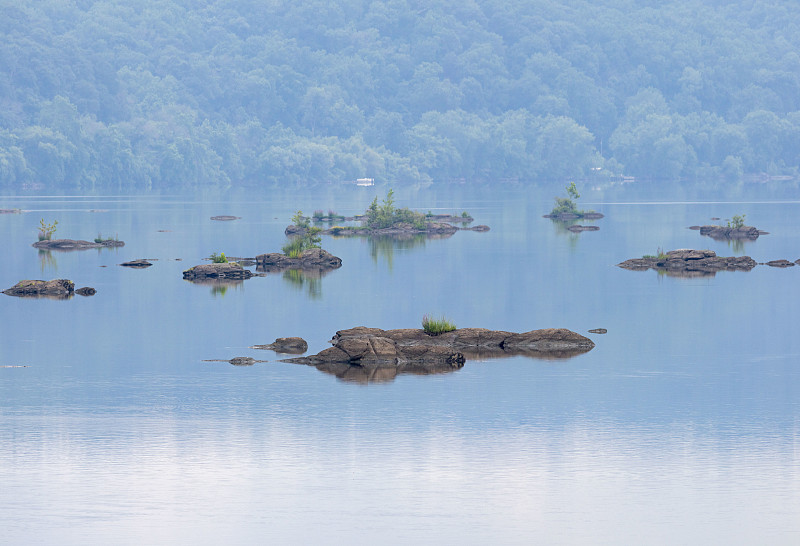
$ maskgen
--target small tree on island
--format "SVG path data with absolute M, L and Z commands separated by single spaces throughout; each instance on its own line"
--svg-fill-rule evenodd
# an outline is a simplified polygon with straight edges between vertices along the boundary
M 583 216 L 587 211 L 578 210 L 576 201 L 581 197 L 574 181 L 565 187 L 568 197 L 556 197 L 555 200 L 556 204 L 549 215 L 556 216 L 563 214 L 573 214 L 579 216 Z

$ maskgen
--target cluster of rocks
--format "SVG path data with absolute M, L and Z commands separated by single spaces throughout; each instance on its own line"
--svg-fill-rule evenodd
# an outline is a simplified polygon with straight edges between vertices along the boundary
M 269 253 L 257 255 L 255 258 L 256 265 L 259 271 L 274 272 L 290 269 L 313 270 L 326 271 L 340 268 L 342 264 L 341 259 L 320 248 L 314 248 L 303 251 L 298 257 L 290 257 L 284 254 L 278 253 Z
M 82 250 L 96 248 L 106 248 L 121 247 L 125 245 L 124 241 L 114 240 L 104 240 L 100 242 L 93 242 L 82 240 L 60 239 L 54 240 L 43 240 L 32 244 L 33 247 L 42 250 L 52 250 L 63 251 Z
M 646 257 L 627 260 L 617 265 L 627 270 L 641 271 L 652 269 L 664 271 L 669 275 L 682 276 L 711 276 L 720 271 L 749 271 L 758 264 L 754 259 L 748 256 L 732 257 L 720 257 L 712 250 L 701 250 L 681 249 L 667 252 L 666 254 L 656 257 Z M 795 264 L 786 260 L 774 260 L 764 264 L 776 267 L 788 267 Z
M 14 286 L 8 289 L 2 291 L 3 294 L 20 297 L 44 297 L 56 299 L 66 299 L 72 297 L 73 293 L 84 296 L 90 296 L 95 294 L 96 290 L 91 287 L 83 287 L 76 290 L 73 281 L 65 279 L 55 279 L 50 281 L 38 280 L 24 280 L 20 281 Z
M 591 350 L 595 345 L 590 339 L 566 329 L 544 329 L 521 333 L 516 333 L 478 328 L 463 328 L 433 336 L 420 329 L 406 329 L 384 330 L 376 328 L 357 327 L 336 332 L 331 341 L 333 346 L 315 355 L 286 360 L 290 362 L 316 366 L 336 363 L 354 366 L 402 366 L 413 363 L 416 369 L 430 365 L 437 370 L 444 368 L 459 369 L 467 358 L 491 358 L 521 355 L 547 359 L 568 358 Z
M 469 227 L 456 227 L 449 223 L 436 221 L 428 221 L 423 228 L 407 222 L 399 222 L 388 227 L 382 228 L 355 227 L 351 226 L 336 226 L 321 231 L 321 235 L 344 236 L 389 236 L 400 237 L 416 235 L 439 236 L 449 236 L 458 231 L 470 231 L 485 232 L 491 229 L 485 225 Z M 295 225 L 290 225 L 285 230 L 285 236 L 296 236 L 303 235 L 307 232 L 307 228 Z
M 582 212 L 564 212 L 553 214 L 554 213 L 543 215 L 544 218 L 562 221 L 577 220 L 577 219 L 588 220 L 600 219 L 605 216 L 601 213 L 590 211 L 586 211 Z
M 723 226 L 709 225 L 704 226 L 690 226 L 689 229 L 695 230 L 699 230 L 701 235 L 710 237 L 716 240 L 727 240 L 742 239 L 755 240 L 761 235 L 769 234 L 751 226 L 744 226 L 736 228 Z

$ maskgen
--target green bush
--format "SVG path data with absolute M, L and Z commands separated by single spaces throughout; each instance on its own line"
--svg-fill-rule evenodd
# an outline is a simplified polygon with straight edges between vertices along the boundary
M 39 241 L 47 240 L 51 240 L 52 236 L 55 233 L 58 222 L 56 219 L 52 224 L 46 224 L 43 218 L 40 221 L 40 226 L 38 236 Z
M 216 254 L 218 253 L 213 253 L 210 258 L 213 264 L 214 263 L 228 263 L 228 259 L 226 257 L 224 252 L 223 252 L 218 255 Z
M 583 215 L 585 211 L 578 210 L 575 201 L 581 197 L 577 189 L 575 182 L 573 181 L 565 188 L 569 197 L 555 197 L 556 204 L 550 214 L 554 215 L 565 214 L 563 213 L 575 214 L 579 216 Z
M 424 229 L 426 225 L 426 215 L 412 211 L 407 208 L 398 209 L 394 207 L 393 190 L 390 189 L 381 205 L 378 204 L 377 195 L 366 211 L 367 222 L 367 226 L 374 229 L 381 229 L 390 227 L 398 223 L 406 222 L 411 224 L 418 229 Z
M 320 248 L 321 237 L 320 235 L 321 229 L 317 227 L 309 227 L 305 234 L 293 238 L 282 247 L 283 254 L 292 258 L 297 258 L 306 250 L 313 248 Z
M 740 228 L 744 226 L 744 221 L 746 214 L 740 215 L 734 215 L 732 219 L 727 223 L 727 227 L 734 229 Z
M 457 328 L 455 324 L 454 324 L 444 317 L 432 317 L 427 314 L 423 316 L 422 323 L 423 330 L 428 334 L 432 335 L 436 335 L 456 330 Z
M 310 224 L 310 220 L 306 217 L 304 217 L 302 211 L 298 210 L 293 216 L 291 220 L 293 224 L 301 228 L 309 228 Z

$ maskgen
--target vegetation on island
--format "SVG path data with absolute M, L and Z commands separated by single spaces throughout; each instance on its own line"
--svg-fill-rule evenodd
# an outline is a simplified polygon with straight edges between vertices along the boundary
M 210 257 L 211 262 L 216 264 L 219 263 L 229 263 L 229 262 L 224 252 L 219 253 L 218 255 L 215 251 Z
M 680 0 L 666 3 L 620 0 L 557 2 L 482 0 L 458 4 L 437 0 L 418 5 L 405 0 L 272 2 L 254 7 L 245 0 L 193 3 L 163 0 L 69 2 L 45 0 L 5 5 L 0 22 L 0 89 L 0 187 L 167 189 L 208 186 L 285 186 L 373 178 L 392 185 L 451 180 L 565 180 L 624 175 L 668 181 L 713 179 L 731 185 L 749 174 L 797 176 L 800 169 L 800 32 L 800 11 L 790 2 Z
M 40 225 L 38 233 L 38 241 L 47 241 L 51 240 L 54 233 L 56 232 L 58 221 L 56 220 L 49 224 L 45 222 L 43 218 L 40 221 Z
M 380 205 L 377 196 L 373 200 L 365 213 L 366 217 L 366 227 L 373 229 L 381 229 L 388 228 L 400 223 L 406 223 L 410 224 L 417 229 L 424 230 L 426 226 L 426 215 L 412 211 L 406 207 L 397 209 L 394 205 L 394 192 L 390 188 L 386 196 Z
M 744 227 L 745 225 L 744 223 L 746 215 L 742 214 L 743 215 L 734 215 L 731 220 L 727 221 L 727 228 L 738 229 Z
M 573 215 L 579 218 L 595 211 L 578 210 L 576 201 L 581 198 L 574 180 L 566 188 L 566 190 L 568 197 L 555 197 L 555 205 L 548 216 L 557 217 L 563 215 Z
M 655 259 L 659 261 L 667 260 L 667 253 L 660 247 L 658 247 L 656 254 L 647 254 L 642 256 L 643 259 Z
M 443 316 L 439 317 L 435 317 L 425 314 L 422 320 L 422 327 L 425 332 L 431 335 L 436 335 L 456 330 L 457 328 L 455 324 Z
M 306 217 L 304 217 L 302 211 L 298 210 L 292 218 L 293 225 L 303 228 L 302 232 L 291 237 L 289 242 L 282 246 L 282 250 L 283 254 L 291 258 L 297 258 L 306 250 L 313 248 L 321 248 L 321 238 L 320 233 L 322 230 L 318 227 L 310 225 L 310 220 Z

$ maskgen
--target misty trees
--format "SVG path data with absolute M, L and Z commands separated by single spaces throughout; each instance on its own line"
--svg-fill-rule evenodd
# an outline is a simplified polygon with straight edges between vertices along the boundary
M 540 179 L 586 176 L 591 168 L 615 164 L 616 173 L 664 179 L 712 174 L 733 181 L 748 173 L 797 174 L 800 164 L 800 48 L 800 14 L 782 5 L 684 0 L 666 5 L 633 6 L 625 0 L 561 3 L 518 0 L 432 1 L 421 7 L 405 1 L 280 3 L 267 5 L 240 0 L 193 7 L 173 1 L 64 3 L 46 0 L 31 5 L 5 6 L 0 17 L 0 186 L 36 182 L 54 186 L 139 188 L 223 184 L 275 184 L 337 181 L 369 176 L 396 183 L 461 178 L 491 180 L 499 178 Z

